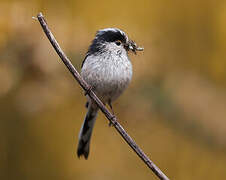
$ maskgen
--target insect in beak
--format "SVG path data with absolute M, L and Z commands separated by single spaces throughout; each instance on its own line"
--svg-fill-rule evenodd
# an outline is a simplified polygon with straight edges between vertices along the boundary
M 134 41 L 130 40 L 129 41 L 125 46 L 128 51 L 131 50 L 135 55 L 136 53 L 136 51 L 142 51 L 145 49 L 142 47 L 138 47 L 137 45 Z

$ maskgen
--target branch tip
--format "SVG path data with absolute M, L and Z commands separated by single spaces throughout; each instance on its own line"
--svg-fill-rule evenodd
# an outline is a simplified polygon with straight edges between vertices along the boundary
M 40 11 L 37 16 L 37 18 L 42 17 L 44 17 L 42 13 Z
M 38 20 L 38 18 L 33 16 L 32 15 L 32 19 L 37 20 Z

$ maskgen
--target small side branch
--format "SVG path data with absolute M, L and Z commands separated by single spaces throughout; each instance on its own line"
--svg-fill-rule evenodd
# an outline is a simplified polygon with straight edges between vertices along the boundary
M 83 79 L 62 50 L 50 30 L 44 17 L 40 12 L 37 16 L 38 20 L 40 23 L 44 31 L 50 42 L 61 59 L 73 76 L 77 81 L 90 98 L 95 101 L 98 106 L 110 122 L 115 128 L 123 138 L 133 150 L 140 158 L 154 173 L 159 179 L 164 180 L 169 180 L 169 178 L 156 166 L 140 148 L 135 142 L 126 132 L 123 128 L 118 122 L 116 118 L 105 106 L 95 94 L 90 87 Z

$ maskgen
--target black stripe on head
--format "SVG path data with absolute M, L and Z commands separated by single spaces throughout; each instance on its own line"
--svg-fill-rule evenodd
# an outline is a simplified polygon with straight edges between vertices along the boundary
M 114 28 L 106 28 L 108 29 L 104 29 L 97 32 L 96 37 L 97 40 L 107 42 L 114 42 L 118 40 L 119 40 L 124 43 L 127 41 L 127 38 L 124 32 L 118 29 Z

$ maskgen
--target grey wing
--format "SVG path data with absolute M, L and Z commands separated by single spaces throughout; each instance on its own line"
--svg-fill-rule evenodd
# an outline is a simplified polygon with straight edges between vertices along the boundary
M 89 55 L 89 53 L 87 53 L 82 63 L 81 68 L 82 68 L 85 62 L 85 61 Z
M 84 59 L 82 63 L 81 68 L 82 68 L 85 62 L 85 61 L 87 58 L 89 54 L 87 52 L 87 54 Z M 88 108 L 89 102 L 87 101 L 85 105 L 86 108 Z

